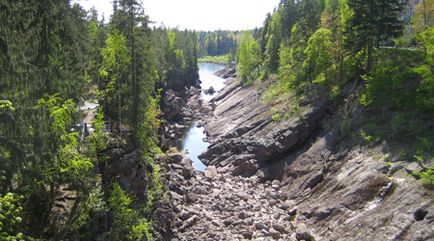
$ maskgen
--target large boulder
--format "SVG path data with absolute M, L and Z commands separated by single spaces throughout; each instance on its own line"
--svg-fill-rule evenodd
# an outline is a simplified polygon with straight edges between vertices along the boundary
M 162 106 L 162 111 L 164 114 L 164 118 L 169 121 L 173 119 L 179 115 L 183 109 L 184 105 L 185 107 L 185 102 L 182 98 L 177 96 L 175 92 L 168 90 L 163 97 Z

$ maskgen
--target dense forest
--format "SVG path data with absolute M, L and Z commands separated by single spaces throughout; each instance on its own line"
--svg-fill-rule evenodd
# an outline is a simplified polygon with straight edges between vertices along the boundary
M 237 47 L 237 43 L 239 38 L 240 32 L 238 31 L 227 31 L 217 30 L 219 31 L 205 32 L 201 31 L 197 32 L 199 44 L 198 48 L 200 49 L 198 53 L 199 57 L 210 56 L 218 56 L 230 54 L 231 55 L 235 55 Z
M 247 83 L 267 78 L 271 75 L 278 75 L 279 81 L 269 89 L 264 99 L 271 100 L 277 96 L 288 93 L 294 93 L 299 99 L 318 89 L 338 104 L 346 94 L 344 89 L 349 82 L 356 80 L 360 88 L 359 102 L 373 114 L 359 134 L 368 142 L 377 142 L 384 140 L 399 142 L 400 146 L 410 145 L 413 152 L 408 154 L 403 148 L 402 152 L 418 160 L 427 160 L 433 156 L 434 136 L 431 126 L 422 124 L 431 122 L 434 109 L 433 51 L 434 43 L 434 2 L 430 0 L 422 1 L 416 5 L 396 0 L 387 1 L 331 0 L 310 0 L 300 1 L 286 0 L 281 2 L 275 12 L 267 16 L 261 29 L 256 31 L 247 31 L 242 35 L 238 53 L 238 74 Z
M 157 167 L 153 162 L 153 156 L 160 151 L 157 144 L 159 101 L 163 89 L 195 83 L 198 78 L 197 69 L 197 37 L 195 32 L 159 28 L 151 29 L 148 25 L 148 19 L 139 1 L 131 0 L 114 1 L 114 12 L 108 23 L 98 21 L 96 9 L 86 12 L 77 4 L 71 5 L 70 1 L 38 0 L 26 1 L 6 0 L 0 2 L 0 114 L 1 118 L 0 127 L 0 240 L 59 240 L 65 237 L 76 240 L 93 240 L 97 237 L 101 240 L 141 240 L 144 235 L 151 236 L 147 219 L 155 199 L 161 194 Z M 125 192 L 126 188 L 105 174 L 107 167 L 107 132 L 111 131 L 116 138 L 122 138 L 131 127 L 135 130 L 132 138 L 134 147 L 139 149 L 143 165 L 151 165 L 154 172 L 147 179 L 149 192 L 142 202 L 134 201 Z M 89 134 L 88 126 L 83 126 L 83 114 L 79 109 L 85 100 L 98 101 L 99 105 L 93 127 L 94 131 Z M 62 192 L 74 200 L 71 214 L 65 222 L 62 230 L 56 218 L 56 208 L 62 207 Z
M 140 0 L 114 0 L 113 14 L 107 22 L 98 20 L 96 10 L 85 11 L 81 6 L 68 0 L 0 0 L 0 240 L 153 240 L 151 217 L 156 203 L 167 198 L 163 186 L 155 156 L 161 154 L 158 137 L 161 119 L 160 106 L 162 96 L 169 90 L 182 91 L 187 87 L 196 84 L 198 79 L 198 57 L 223 56 L 226 63 L 236 60 L 237 76 L 248 86 L 271 78 L 277 79 L 262 97 L 264 101 L 272 101 L 280 96 L 292 94 L 298 102 L 305 96 L 321 94 L 338 106 L 348 98 L 356 98 L 369 115 L 359 132 L 354 133 L 366 143 L 380 143 L 385 139 L 404 156 L 416 161 L 432 159 L 434 155 L 433 115 L 434 111 L 434 0 L 424 0 L 412 7 L 400 0 L 282 0 L 274 12 L 267 15 L 261 28 L 242 32 L 221 31 L 205 32 L 151 27 Z M 108 152 L 109 147 L 120 152 L 122 148 L 133 150 L 140 160 L 139 167 L 151 174 L 143 177 L 144 193 L 130 191 L 121 177 L 112 174 L 111 170 L 117 168 Z M 84 124 L 85 115 L 82 108 L 86 102 L 98 103 L 92 126 Z M 418 175 L 424 184 L 434 186 L 434 165 Z M 70 210 L 66 216 L 58 210 Z M 359 94 L 348 97 L 351 91 Z
M 215 31 L 207 31 L 209 32 L 201 31 L 197 32 L 198 40 L 198 50 L 199 62 L 209 62 L 214 63 L 227 64 L 235 60 L 237 56 L 237 50 L 240 37 L 241 33 L 240 31 L 228 31 L 219 30 Z

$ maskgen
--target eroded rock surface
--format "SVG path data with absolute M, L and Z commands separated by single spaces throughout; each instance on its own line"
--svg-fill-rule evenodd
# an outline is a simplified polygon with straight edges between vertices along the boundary
M 293 148 L 306 142 L 311 134 L 319 125 L 325 110 L 327 99 L 318 97 L 314 98 L 310 103 L 305 105 L 300 111 L 299 116 L 293 116 L 276 121 L 272 119 L 273 114 L 272 107 L 262 99 L 262 94 L 274 80 L 268 80 L 256 86 L 246 86 L 234 79 L 230 79 L 226 88 L 214 99 L 216 107 L 212 115 L 208 117 L 205 127 L 212 143 L 206 153 L 201 156 L 205 163 L 216 166 L 235 175 L 251 176 L 255 174 L 267 180 L 279 176 L 281 172 L 270 172 L 266 164 L 272 162 Z
M 233 79 L 208 107 L 214 107 L 213 111 L 200 114 L 212 144 L 201 157 L 209 167 L 203 174 L 194 171 L 189 160 L 176 154 L 165 161 L 174 214 L 172 222 L 173 240 L 434 240 L 434 192 L 422 186 L 413 174 L 433 164 L 411 162 L 391 152 L 387 144 L 366 146 L 347 133 L 357 133 L 364 118 L 356 96 L 351 96 L 351 91 L 344 99 L 345 103 L 339 107 L 313 93 L 308 100 L 301 100 L 298 113 L 276 118 L 272 107 L 283 109 L 292 103 L 289 95 L 270 104 L 262 100 L 262 94 L 274 80 L 269 80 L 257 85 L 246 86 Z M 344 117 L 341 113 L 347 113 L 348 131 L 343 128 Z

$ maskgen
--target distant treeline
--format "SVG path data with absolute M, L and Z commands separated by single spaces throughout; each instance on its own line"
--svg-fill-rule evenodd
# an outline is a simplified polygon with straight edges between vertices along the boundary
M 210 32 L 212 31 L 207 32 L 203 31 L 197 32 L 199 45 L 198 48 L 199 51 L 198 54 L 199 57 L 208 56 L 234 55 L 236 54 L 238 42 L 241 32 L 237 31 L 228 31 L 218 30 Z

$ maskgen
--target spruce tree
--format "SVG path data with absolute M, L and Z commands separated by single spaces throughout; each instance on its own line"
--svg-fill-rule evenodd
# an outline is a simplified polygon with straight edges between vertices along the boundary
M 366 57 L 366 64 L 365 71 L 369 72 L 372 67 L 373 61 L 373 54 L 374 48 L 378 48 L 384 41 L 390 40 L 390 38 L 399 36 L 402 33 L 403 25 L 400 15 L 403 9 L 403 3 L 399 0 L 348 0 L 348 4 L 353 13 L 347 23 L 346 32 L 347 47 L 354 54 L 362 51 Z

